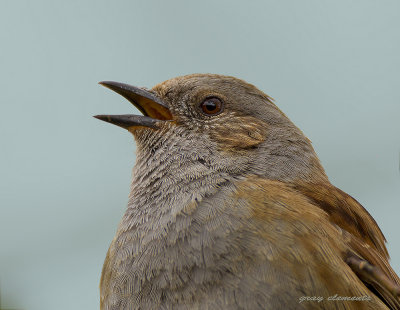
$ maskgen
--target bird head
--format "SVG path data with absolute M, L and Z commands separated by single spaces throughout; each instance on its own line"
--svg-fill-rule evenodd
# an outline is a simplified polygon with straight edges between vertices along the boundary
M 133 134 L 137 142 L 138 152 L 137 161 L 150 162 L 149 156 L 173 160 L 175 164 L 200 163 L 208 169 L 229 175 L 240 176 L 254 174 L 282 181 L 304 181 L 317 182 L 326 180 L 326 175 L 309 141 L 297 127 L 279 110 L 270 97 L 249 83 L 233 77 L 211 74 L 194 74 L 170 79 L 155 86 L 150 90 L 120 83 L 107 81 L 99 83 L 128 99 L 144 115 L 97 115 L 96 118 L 125 128 Z

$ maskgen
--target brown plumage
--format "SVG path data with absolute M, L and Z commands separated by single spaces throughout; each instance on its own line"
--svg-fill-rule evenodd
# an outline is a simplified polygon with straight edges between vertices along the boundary
M 101 82 L 130 101 L 145 115 L 101 115 L 96 117 L 129 130 L 134 136 L 137 143 L 137 155 L 128 207 L 109 249 L 104 265 L 100 285 L 102 309 L 400 309 L 400 279 L 391 268 L 383 234 L 370 214 L 353 198 L 330 183 L 308 139 L 273 103 L 272 99 L 252 85 L 232 77 L 208 74 L 197 74 L 170 79 L 148 90 L 113 82 Z

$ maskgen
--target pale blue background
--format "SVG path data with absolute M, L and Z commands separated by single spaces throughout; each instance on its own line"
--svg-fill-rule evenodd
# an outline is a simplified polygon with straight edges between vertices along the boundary
M 114 80 L 148 87 L 174 76 L 197 72 L 208 72 L 234 75 L 254 84 L 276 99 L 276 103 L 311 139 L 333 183 L 358 199 L 374 216 L 388 238 L 393 267 L 400 272 L 400 245 L 399 241 L 400 187 L 399 162 L 400 140 L 400 1 L 379 0 L 205 1 L 88 1 L 0 0 L 0 102 L 1 106 L 0 175 L 0 284 L 3 308 L 38 310 L 98 309 L 98 285 L 103 260 L 120 218 L 126 206 L 135 146 L 129 133 L 94 119 L 92 115 L 104 113 L 117 114 L 136 112 L 123 98 L 97 85 L 100 80 Z

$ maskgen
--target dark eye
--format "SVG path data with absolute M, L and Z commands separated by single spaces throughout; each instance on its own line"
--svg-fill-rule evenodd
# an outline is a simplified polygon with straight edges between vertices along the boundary
M 222 111 L 223 107 L 223 103 L 222 102 L 219 98 L 215 97 L 210 97 L 208 98 L 207 98 L 202 102 L 200 106 L 201 106 L 203 112 L 208 115 L 214 115 L 218 114 Z

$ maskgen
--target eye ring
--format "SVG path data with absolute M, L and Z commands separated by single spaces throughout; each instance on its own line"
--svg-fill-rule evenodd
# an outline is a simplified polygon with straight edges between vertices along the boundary
M 201 108 L 203 113 L 207 115 L 212 116 L 220 114 L 223 110 L 223 104 L 222 100 L 216 97 L 208 97 L 202 101 L 200 105 Z

